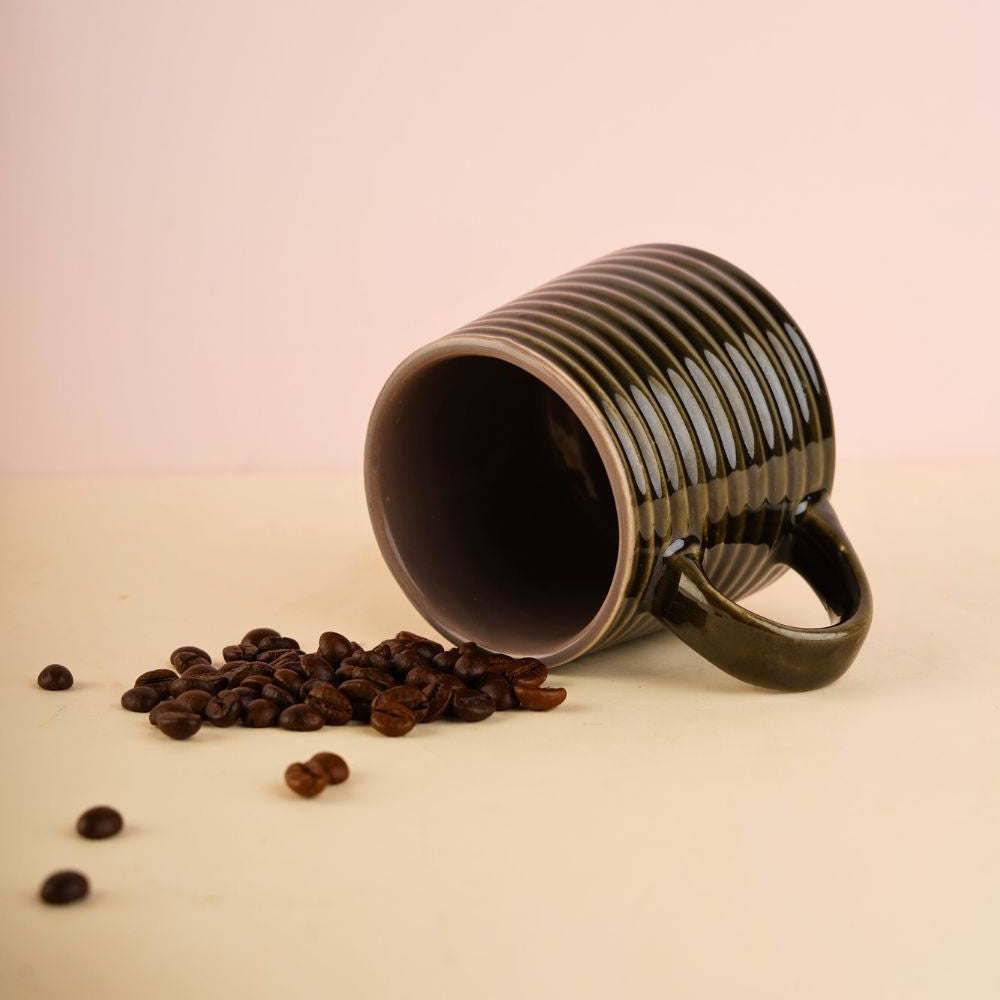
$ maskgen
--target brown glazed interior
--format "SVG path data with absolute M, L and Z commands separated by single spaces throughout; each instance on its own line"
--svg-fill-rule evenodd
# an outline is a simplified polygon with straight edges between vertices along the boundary
M 402 363 L 384 387 L 371 416 L 366 447 L 366 487 L 372 520 L 385 560 L 414 605 L 440 632 L 456 643 L 472 639 L 486 647 L 518 655 L 534 655 L 552 665 L 573 658 L 597 643 L 613 618 L 629 577 L 635 534 L 624 469 L 601 416 L 584 394 L 540 355 L 499 338 L 454 335 L 427 346 Z

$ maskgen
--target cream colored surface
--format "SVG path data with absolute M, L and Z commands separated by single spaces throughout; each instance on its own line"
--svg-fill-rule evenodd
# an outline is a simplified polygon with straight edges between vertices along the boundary
M 1000 676 L 993 625 L 1000 588 L 1000 531 L 990 503 L 1000 490 L 1000 468 L 966 464 L 877 467 L 841 464 L 837 506 L 870 571 L 877 603 L 875 628 L 854 670 L 827 691 L 775 696 L 732 681 L 663 635 L 559 669 L 569 702 L 552 714 L 507 713 L 475 726 L 441 723 L 391 741 L 360 725 L 311 734 L 205 729 L 187 743 L 172 743 L 117 704 L 122 687 L 181 642 L 217 649 L 252 625 L 273 624 L 306 642 L 333 626 L 365 642 L 420 624 L 380 562 L 365 518 L 359 477 L 8 480 L 2 484 L 2 792 L 0 997 L 532 997 L 993 998 L 1000 992 L 996 907 L 1000 892 Z M 321 749 L 343 753 L 354 771 L 350 781 L 312 801 L 297 800 L 281 783 L 284 765 Z M 78 867 L 92 878 L 92 898 L 67 909 L 46 908 L 35 897 L 43 876 L 63 866 Z M 77 813 L 98 802 L 121 808 L 128 829 L 114 841 L 87 843 L 72 832 Z M 816 621 L 816 603 L 785 581 L 753 601 L 754 608 L 788 620 Z M 52 660 L 69 664 L 78 682 L 69 693 L 47 693 L 33 686 L 36 671 Z M 967 482 L 967 500 L 946 492 Z

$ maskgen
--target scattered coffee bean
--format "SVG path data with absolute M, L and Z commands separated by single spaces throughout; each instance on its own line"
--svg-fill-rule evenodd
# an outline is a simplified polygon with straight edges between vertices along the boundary
M 177 679 L 177 672 L 166 668 L 159 668 L 142 673 L 134 680 L 133 687 L 149 686 L 158 694 L 161 699 L 168 697 L 170 683 Z
M 268 637 L 279 637 L 280 633 L 273 629 L 262 627 L 249 630 L 243 637 L 240 642 L 241 645 L 250 645 L 259 646 L 261 640 Z
M 325 771 L 330 785 L 335 785 L 346 781 L 349 776 L 349 770 L 348 766 L 342 757 L 336 754 L 328 752 L 320 752 L 313 755 L 308 763 L 320 766 Z
M 60 664 L 51 664 L 42 669 L 37 678 L 37 686 L 50 691 L 65 690 L 73 686 L 74 680 L 71 670 Z
M 49 904 L 60 905 L 71 903 L 82 899 L 88 894 L 89 885 L 85 876 L 75 871 L 65 870 L 53 873 L 43 883 L 40 891 L 40 895 L 43 901 Z
M 476 722 L 484 720 L 493 714 L 496 706 L 492 698 L 486 693 L 480 690 L 468 689 L 454 692 L 451 701 L 451 711 L 457 718 L 467 722 Z
M 567 693 L 565 689 L 560 687 L 538 687 L 534 685 L 527 685 L 517 680 L 514 684 L 514 693 L 521 707 L 535 711 L 546 711 L 556 707 L 564 701 Z
M 154 689 L 148 686 L 141 686 L 132 688 L 124 692 L 121 698 L 121 705 L 129 711 L 138 712 L 149 712 L 159 703 L 160 697 Z
M 279 717 L 278 724 L 280 728 L 292 731 L 314 731 L 322 728 L 325 724 L 325 719 L 323 715 L 309 704 L 297 703 L 284 708 Z
M 316 797 L 329 783 L 329 779 L 326 769 L 319 764 L 311 761 L 306 763 L 294 763 L 288 766 L 285 772 L 285 782 L 292 791 L 301 796 L 307 798 Z
M 184 740 L 194 735 L 200 729 L 202 722 L 201 717 L 191 712 L 179 709 L 160 712 L 157 717 L 156 724 L 160 731 L 172 739 L 179 740 Z
M 207 663 L 211 663 L 211 658 L 210 654 L 195 646 L 181 646 L 173 651 L 170 656 L 169 661 L 174 668 L 183 669 L 197 661 L 203 661 Z
M 76 828 L 78 833 L 86 839 L 104 839 L 115 835 L 120 832 L 123 826 L 123 820 L 121 814 L 116 810 L 107 806 L 95 806 L 82 813 L 77 822 Z
M 173 699 L 168 698 L 161 701 L 151 709 L 148 716 L 150 724 L 157 725 L 159 717 L 163 712 L 178 711 L 183 711 L 183 708 Z
M 377 708 L 373 705 L 370 718 L 370 723 L 374 729 L 385 736 L 396 737 L 405 735 L 413 729 L 416 723 L 414 716 L 410 709 L 398 702 L 389 700 Z

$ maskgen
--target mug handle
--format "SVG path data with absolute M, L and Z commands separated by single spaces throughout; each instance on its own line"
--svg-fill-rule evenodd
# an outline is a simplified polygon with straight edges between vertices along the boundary
M 806 691 L 829 684 L 843 674 L 855 658 L 869 630 L 872 617 L 872 598 L 866 575 L 825 494 L 805 498 L 792 512 L 773 556 L 801 575 L 826 607 L 834 624 L 821 629 L 787 626 L 758 615 L 728 599 L 711 584 L 702 566 L 703 549 L 698 539 L 682 539 L 670 544 L 664 555 L 664 574 L 653 593 L 652 612 L 689 646 L 730 675 L 758 686 L 786 691 Z

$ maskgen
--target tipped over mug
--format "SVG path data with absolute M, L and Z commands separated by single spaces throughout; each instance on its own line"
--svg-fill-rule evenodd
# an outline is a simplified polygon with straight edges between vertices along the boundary
M 491 650 L 538 658 L 551 666 L 665 626 L 714 665 L 747 682 L 782 690 L 809 690 L 837 679 L 854 660 L 871 624 L 872 599 L 864 571 L 830 504 L 834 467 L 834 433 L 829 398 L 816 358 L 792 318 L 756 280 L 715 255 L 682 246 L 654 244 L 617 251 L 565 274 L 414 352 L 394 370 L 375 403 L 366 440 L 366 490 L 371 518 L 385 561 L 416 609 L 455 644 L 472 640 Z M 828 628 L 793 627 L 756 615 L 736 602 L 772 581 L 789 567 L 801 574 L 831 614 Z

